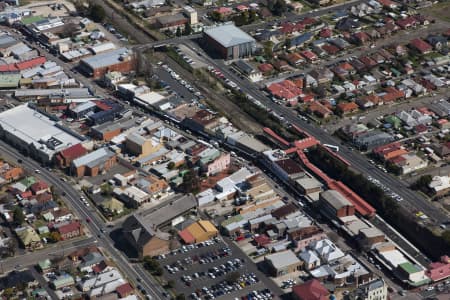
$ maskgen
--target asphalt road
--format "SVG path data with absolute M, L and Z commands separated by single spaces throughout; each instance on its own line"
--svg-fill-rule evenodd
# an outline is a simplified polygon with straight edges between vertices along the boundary
M 104 222 L 97 214 L 96 210 L 91 207 L 86 207 L 80 200 L 80 194 L 72 187 L 70 183 L 60 180 L 57 173 L 51 172 L 41 166 L 31 158 L 25 157 L 3 141 L 0 141 L 0 152 L 4 157 L 9 158 L 15 161 L 22 158 L 22 166 L 30 170 L 38 170 L 41 172 L 35 175 L 41 178 L 51 185 L 55 186 L 60 190 L 67 193 L 63 198 L 74 213 L 78 215 L 79 219 L 83 221 L 83 225 L 89 230 L 98 246 L 104 248 L 110 255 L 114 262 L 127 278 L 128 281 L 136 286 L 138 276 L 142 279 L 140 285 L 144 287 L 151 296 L 155 299 L 163 299 L 162 293 L 163 289 L 143 268 L 141 264 L 131 264 L 122 253 L 112 246 L 114 242 L 108 235 L 100 232 L 107 227 Z M 39 251 L 31 253 L 27 258 L 36 262 L 43 258 Z M 4 267 L 4 271 L 11 270 L 11 268 L 7 269 Z M 91 222 L 84 222 L 89 218 Z
M 409 185 L 394 176 L 376 168 L 360 153 L 349 149 L 345 147 L 340 147 L 340 155 L 345 159 L 351 163 L 353 169 L 367 176 L 369 175 L 378 180 L 387 187 L 401 196 L 405 200 L 399 203 L 412 212 L 417 211 L 421 211 L 429 217 L 432 222 L 439 224 L 449 220 L 448 216 L 429 202 L 421 195 L 409 189 Z M 294 111 L 287 107 L 278 105 L 271 101 L 257 86 L 245 79 L 243 80 L 233 73 L 228 68 L 222 60 L 215 60 L 206 55 L 202 56 L 207 60 L 209 64 L 220 70 L 226 77 L 238 84 L 243 92 L 258 100 L 267 107 L 285 118 L 287 124 L 291 124 L 296 125 L 319 140 L 322 144 L 340 145 L 341 141 L 337 138 L 331 135 L 320 127 L 299 119 Z M 190 47 L 196 47 L 192 43 L 186 42 L 184 43 Z

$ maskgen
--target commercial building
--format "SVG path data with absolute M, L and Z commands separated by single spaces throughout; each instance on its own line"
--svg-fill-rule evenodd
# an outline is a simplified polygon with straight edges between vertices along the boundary
M 295 254 L 290 250 L 285 251 L 276 253 L 265 256 L 264 259 L 268 266 L 269 270 L 271 276 L 276 277 L 288 274 L 299 270 L 302 264 Z
M 225 59 L 234 59 L 252 56 L 256 49 L 256 41 L 249 35 L 234 25 L 230 23 L 204 29 L 204 42 L 207 49 Z
M 384 280 L 380 278 L 373 281 L 360 286 L 352 292 L 353 299 L 366 300 L 387 300 L 388 298 L 388 294 L 387 285 L 384 281 Z
M 183 9 L 184 14 L 188 17 L 190 25 L 194 25 L 198 23 L 198 16 L 197 12 L 193 7 L 189 6 L 184 6 Z
M 129 72 L 135 67 L 135 61 L 134 56 L 132 51 L 126 48 L 121 48 L 106 52 L 86 58 L 85 58 L 80 61 L 79 68 L 85 73 L 89 76 L 95 78 L 99 78 L 103 76 L 108 72 L 116 71 L 124 73 Z
M 134 132 L 126 136 L 125 144 L 127 151 L 136 157 L 136 159 L 147 156 L 158 151 L 162 146 L 156 138 L 150 137 L 146 137 L 142 136 L 135 132 Z
M 354 205 L 342 195 L 342 194 L 335 190 L 326 190 L 328 191 L 321 192 L 319 198 L 319 205 L 323 214 L 331 219 L 341 218 L 342 217 L 354 215 L 355 211 Z
M 123 230 L 124 238 L 128 241 L 130 246 L 135 250 L 140 258 L 148 255 L 153 256 L 169 252 L 169 248 L 170 234 L 162 231 L 162 228 L 172 224 L 184 220 L 184 215 L 188 214 L 197 207 L 195 196 L 190 195 L 181 195 L 174 199 L 168 200 L 156 209 L 153 208 L 138 212 L 127 218 L 123 225 Z
M 48 163 L 52 162 L 54 155 L 60 151 L 82 142 L 84 138 L 64 127 L 54 118 L 43 113 L 25 104 L 0 113 L 0 136 L 18 150 L 28 154 L 37 160 L 44 163 Z
M 218 230 L 210 221 L 200 220 L 190 225 L 183 230 L 177 233 L 181 238 L 185 244 L 199 243 L 213 238 L 218 235 Z
M 90 153 L 80 157 L 72 161 L 71 168 L 71 173 L 77 177 L 88 176 L 96 176 L 102 172 L 107 171 L 117 163 L 117 157 L 115 153 L 106 148 L 101 148 Z
M 178 29 L 179 28 L 184 28 L 184 26 L 190 21 L 183 14 L 179 13 L 179 14 L 165 16 L 159 17 L 156 19 L 156 23 L 159 29 L 162 30 L 167 30 L 174 31 Z

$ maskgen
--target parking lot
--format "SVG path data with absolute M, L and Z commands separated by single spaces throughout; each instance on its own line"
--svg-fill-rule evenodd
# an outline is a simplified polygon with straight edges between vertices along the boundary
M 174 280 L 176 292 L 185 294 L 190 299 L 213 299 L 217 298 L 226 299 L 233 299 L 245 296 L 254 291 L 262 291 L 268 288 L 261 280 L 267 278 L 252 265 L 248 264 L 245 255 L 240 251 L 235 251 L 219 238 L 209 241 L 195 245 L 184 246 L 159 259 L 160 264 L 164 267 L 164 277 L 168 280 Z M 275 299 L 267 296 L 273 291 L 265 291 L 264 296 L 260 299 Z M 230 274 L 235 275 L 231 282 Z

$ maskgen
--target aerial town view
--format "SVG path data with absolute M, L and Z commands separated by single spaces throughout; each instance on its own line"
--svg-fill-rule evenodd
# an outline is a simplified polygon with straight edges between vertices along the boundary
M 193 300 L 421 300 L 450 300 L 450 0 L 0 0 L 0 299 Z

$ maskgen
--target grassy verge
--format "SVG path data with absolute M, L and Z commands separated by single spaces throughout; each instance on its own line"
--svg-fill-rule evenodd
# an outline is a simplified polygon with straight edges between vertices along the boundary
M 426 15 L 429 15 L 447 22 L 450 22 L 450 11 L 449 13 L 450 7 L 450 1 L 446 0 L 444 0 L 439 3 L 435 4 L 430 7 L 421 10 L 420 13 L 422 13 Z

